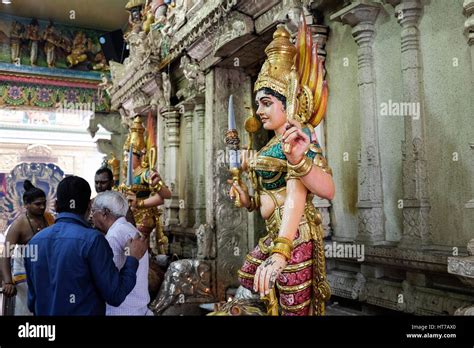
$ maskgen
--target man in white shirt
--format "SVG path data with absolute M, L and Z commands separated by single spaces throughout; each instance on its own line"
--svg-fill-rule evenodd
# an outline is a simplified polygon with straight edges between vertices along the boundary
M 127 242 L 131 239 L 135 238 L 139 232 L 133 225 L 128 222 L 125 217 L 129 208 L 127 201 L 119 192 L 111 191 L 106 191 L 97 195 L 92 206 L 91 214 L 95 228 L 106 234 L 106 238 L 113 252 L 115 265 L 120 270 L 125 263 L 127 251 Z M 153 315 L 148 306 L 150 299 L 148 287 L 149 256 L 147 251 L 144 256 L 139 261 L 139 266 L 137 270 L 137 276 L 136 285 L 134 288 L 119 307 L 114 307 L 108 304 L 106 306 L 106 315 Z

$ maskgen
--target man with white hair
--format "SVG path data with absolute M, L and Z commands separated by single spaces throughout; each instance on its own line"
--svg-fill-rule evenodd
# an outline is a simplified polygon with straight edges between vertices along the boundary
M 129 208 L 127 201 L 119 192 L 113 191 L 105 191 L 97 195 L 92 206 L 92 218 L 95 228 L 106 234 L 106 238 L 113 252 L 114 256 L 113 260 L 119 270 L 124 266 L 127 255 L 127 251 L 126 246 L 128 241 L 133 238 L 139 233 L 137 229 L 127 221 L 125 217 Z M 148 279 L 149 263 L 148 250 L 140 260 L 136 275 L 136 285 L 119 307 L 115 307 L 107 304 L 106 309 L 106 315 L 154 315 L 148 308 L 150 300 L 148 289 Z

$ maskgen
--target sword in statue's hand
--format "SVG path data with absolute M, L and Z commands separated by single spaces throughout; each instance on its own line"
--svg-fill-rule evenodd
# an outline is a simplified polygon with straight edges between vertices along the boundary
M 236 127 L 234 110 L 233 105 L 233 95 L 230 95 L 229 99 L 228 114 L 228 129 L 225 136 L 225 142 L 227 146 L 229 157 L 229 170 L 232 175 L 233 182 L 239 185 L 241 184 L 240 177 L 241 167 L 240 169 L 239 151 L 240 139 Z M 239 193 L 234 186 L 230 189 L 235 197 L 235 207 L 241 207 L 240 197 Z

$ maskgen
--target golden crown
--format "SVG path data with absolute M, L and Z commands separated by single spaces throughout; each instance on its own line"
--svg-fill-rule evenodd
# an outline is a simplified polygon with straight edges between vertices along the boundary
M 269 88 L 287 97 L 290 73 L 293 65 L 296 52 L 296 48 L 290 41 L 291 36 L 283 26 L 279 26 L 274 33 L 272 42 L 266 47 L 265 51 L 267 58 L 262 67 L 254 87 L 255 92 L 263 88 Z
M 132 145 L 132 151 L 135 153 L 142 153 L 146 148 L 146 144 L 144 135 L 145 129 L 143 125 L 141 116 L 136 116 L 133 121 L 130 133 L 128 135 L 123 148 L 125 151 L 129 151 L 130 147 L 130 142 Z
M 265 50 L 267 59 L 263 65 L 254 88 L 255 92 L 263 88 L 269 88 L 286 97 L 286 111 L 288 119 L 295 119 L 304 124 L 309 124 L 316 127 L 324 117 L 326 112 L 328 96 L 328 87 L 324 77 L 324 60 L 319 59 L 317 52 L 318 48 L 317 42 L 313 42 L 311 29 L 307 25 L 302 16 L 297 36 L 296 47 L 291 43 L 289 32 L 280 25 L 274 33 L 272 41 Z

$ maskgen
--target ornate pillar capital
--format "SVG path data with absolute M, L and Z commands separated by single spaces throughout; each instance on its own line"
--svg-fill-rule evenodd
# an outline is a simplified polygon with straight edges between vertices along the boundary
M 358 32 L 362 32 L 366 30 L 370 30 L 373 26 L 382 7 L 379 3 L 376 3 L 372 1 L 354 1 L 350 4 L 334 14 L 329 18 L 332 20 L 338 21 L 350 26 L 353 28 L 353 34 L 355 38 Z
M 166 120 L 166 124 L 168 139 L 168 146 L 173 147 L 179 147 L 179 135 L 180 117 L 179 110 L 173 107 L 168 108 L 162 113 L 165 120 Z
M 326 49 L 325 49 L 329 34 L 329 27 L 324 25 L 319 25 L 315 24 L 313 25 L 309 25 L 313 38 L 313 40 L 317 42 L 318 44 L 318 56 L 323 59 L 325 59 L 327 55 Z
M 375 34 L 375 25 L 374 25 L 382 7 L 381 4 L 366 0 L 362 0 L 358 1 L 354 1 L 350 4 L 334 14 L 330 17 L 331 19 L 352 27 L 352 34 L 359 47 L 359 77 L 360 84 L 371 83 L 374 81 L 373 72 L 373 54 L 372 50 Z
M 182 117 L 189 117 L 190 113 L 192 117 L 192 111 L 194 110 L 195 104 L 193 100 L 187 100 L 180 103 L 176 106 L 180 114 L 184 116 Z
M 205 107 L 205 97 L 203 96 L 197 96 L 193 99 L 196 109 L 204 109 Z
M 413 26 L 418 25 L 420 19 L 422 14 L 423 6 L 421 0 L 403 0 L 395 6 L 396 16 L 399 22 L 402 27 Z

